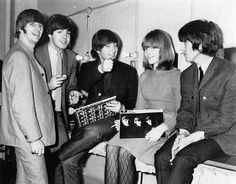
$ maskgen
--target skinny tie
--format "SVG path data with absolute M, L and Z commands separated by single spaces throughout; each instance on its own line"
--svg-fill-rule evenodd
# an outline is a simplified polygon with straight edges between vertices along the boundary
M 199 78 L 199 84 L 200 84 L 202 80 L 204 75 L 203 71 L 201 67 L 199 67 L 199 75 L 200 73 Z

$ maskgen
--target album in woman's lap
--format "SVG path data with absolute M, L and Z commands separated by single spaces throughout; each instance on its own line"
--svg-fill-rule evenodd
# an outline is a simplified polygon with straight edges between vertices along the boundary
M 144 138 L 147 132 L 148 132 L 153 128 L 159 125 L 164 121 L 163 116 L 163 109 L 147 109 L 143 110 L 132 110 L 120 113 L 120 138 Z

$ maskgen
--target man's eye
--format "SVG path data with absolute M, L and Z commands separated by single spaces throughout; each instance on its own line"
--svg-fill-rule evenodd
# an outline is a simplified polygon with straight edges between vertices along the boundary
M 42 30 L 43 26 L 41 23 L 39 26 Z
M 34 22 L 30 22 L 29 25 L 34 26 L 37 24 Z

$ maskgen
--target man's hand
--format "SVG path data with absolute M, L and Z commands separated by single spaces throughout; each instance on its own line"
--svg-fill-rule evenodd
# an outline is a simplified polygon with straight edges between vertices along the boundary
M 199 131 L 195 132 L 184 138 L 180 141 L 178 151 L 182 150 L 182 149 L 191 144 L 198 141 L 203 139 L 205 138 L 204 136 L 204 132 L 202 131 Z
M 205 138 L 204 133 L 203 131 L 199 131 L 195 132 L 186 137 L 186 133 L 185 135 L 183 134 L 178 135 L 176 138 L 172 148 L 172 157 L 171 161 L 172 161 L 177 153 L 184 148 L 189 145 L 193 143 L 203 139 Z
M 43 155 L 45 151 L 45 147 L 43 142 L 39 139 L 39 140 L 34 141 L 30 143 L 31 149 L 32 154 L 37 154 L 35 155 L 39 156 Z
M 200 140 L 205 139 L 205 135 L 204 131 L 197 131 L 191 134 L 190 134 L 189 138 L 193 141 L 191 142 L 196 142 Z
M 106 104 L 106 108 L 112 111 L 117 113 L 124 109 L 124 107 L 119 101 L 113 100 L 115 101 L 112 101 Z
M 145 139 L 152 142 L 158 141 L 160 139 L 164 132 L 168 130 L 167 126 L 164 124 L 160 124 L 160 125 L 156 127 L 151 130 L 146 134 Z
M 57 76 L 53 76 L 49 82 L 48 81 L 49 90 L 53 90 L 59 87 L 63 84 L 64 80 L 66 80 L 67 76 L 65 75 L 55 75 Z
M 72 90 L 71 92 L 70 90 L 69 97 L 69 101 L 70 105 L 73 105 L 78 103 L 80 98 L 84 97 L 83 96 L 83 94 L 78 91 L 74 90 Z
M 101 64 L 101 68 L 103 72 L 111 72 L 112 68 L 113 70 L 113 65 L 114 61 L 111 59 L 108 59 L 104 60 Z
M 181 142 L 181 140 L 185 138 L 187 136 L 184 134 L 179 134 L 176 138 L 172 147 L 171 154 L 172 152 L 171 156 L 172 155 L 170 162 L 172 162 L 174 159 L 176 154 L 178 153 Z
M 111 128 L 115 127 L 117 131 L 120 131 L 120 120 L 118 119 L 119 120 L 115 120 L 113 126 L 112 124 Z

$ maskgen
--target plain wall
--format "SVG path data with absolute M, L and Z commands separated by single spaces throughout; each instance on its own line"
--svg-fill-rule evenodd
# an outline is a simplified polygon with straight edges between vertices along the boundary
M 0 5 L 0 27 L 3 28 L 1 32 L 0 33 L 0 59 L 3 59 L 5 54 L 5 32 L 4 27 L 6 19 L 6 4 L 5 0 L 3 1 L 4 0 L 0 0 L 2 1 Z
M 123 48 L 120 60 L 128 63 L 133 59 L 138 60 L 138 70 L 140 74 L 142 71 L 142 63 L 143 53 L 140 45 L 143 38 L 150 30 L 158 28 L 162 29 L 170 33 L 173 39 L 176 51 L 179 55 L 179 61 L 178 66 L 181 70 L 185 69 L 188 65 L 181 54 L 180 47 L 180 43 L 177 36 L 179 30 L 183 25 L 191 20 L 202 18 L 214 21 L 222 28 L 225 39 L 224 47 L 231 47 L 236 46 L 236 0 L 230 0 L 225 1 L 219 0 L 174 0 L 120 0 L 119 2 L 115 0 L 31 0 L 11 0 L 14 4 L 14 12 L 12 12 L 15 17 L 23 10 L 27 8 L 34 8 L 38 9 L 43 13 L 49 16 L 55 13 L 59 13 L 67 15 L 83 10 L 78 14 L 71 16 L 71 17 L 78 27 L 79 33 L 73 49 L 82 56 L 91 49 L 91 37 L 96 31 L 102 28 L 110 29 L 119 34 L 123 42 Z M 0 57 L 6 52 L 5 43 L 13 34 L 6 33 L 6 29 L 0 33 Z M 3 22 L 5 14 L 4 9 L 7 0 L 0 0 L 1 9 L 0 15 L 1 19 L 0 26 L 7 25 Z M 127 53 L 132 53 L 136 50 L 139 54 L 138 58 L 127 57 Z M 86 10 L 90 6 L 92 10 L 88 18 Z M 11 29 L 14 29 L 10 23 Z
M 46 14 L 59 13 L 69 15 L 77 11 L 85 9 L 88 7 L 94 8 L 88 19 L 86 11 L 80 13 L 72 16 L 71 17 L 78 26 L 79 30 L 78 38 L 75 45 L 74 50 L 83 56 L 88 51 L 90 51 L 91 37 L 96 31 L 102 28 L 107 28 L 112 30 L 119 34 L 123 42 L 123 52 L 121 56 L 121 60 L 128 63 L 132 58 L 124 57 L 129 53 L 136 51 L 139 53 L 138 61 L 139 71 L 142 72 L 142 61 L 143 55 L 140 44 L 143 38 L 150 30 L 158 28 L 166 31 L 170 33 L 173 39 L 176 51 L 179 55 L 179 67 L 181 70 L 185 69 L 188 65 L 182 55 L 180 55 L 180 43 L 177 36 L 179 29 L 186 23 L 191 20 L 198 19 L 206 19 L 214 21 L 222 28 L 225 38 L 225 46 L 236 46 L 236 26 L 235 22 L 236 18 L 236 0 L 230 0 L 225 1 L 219 0 L 208 0 L 210 1 L 201 0 L 125 0 L 115 4 L 101 7 L 103 5 L 115 2 L 110 0 L 79 0 L 81 1 L 73 0 L 40 0 L 38 3 L 38 8 Z

